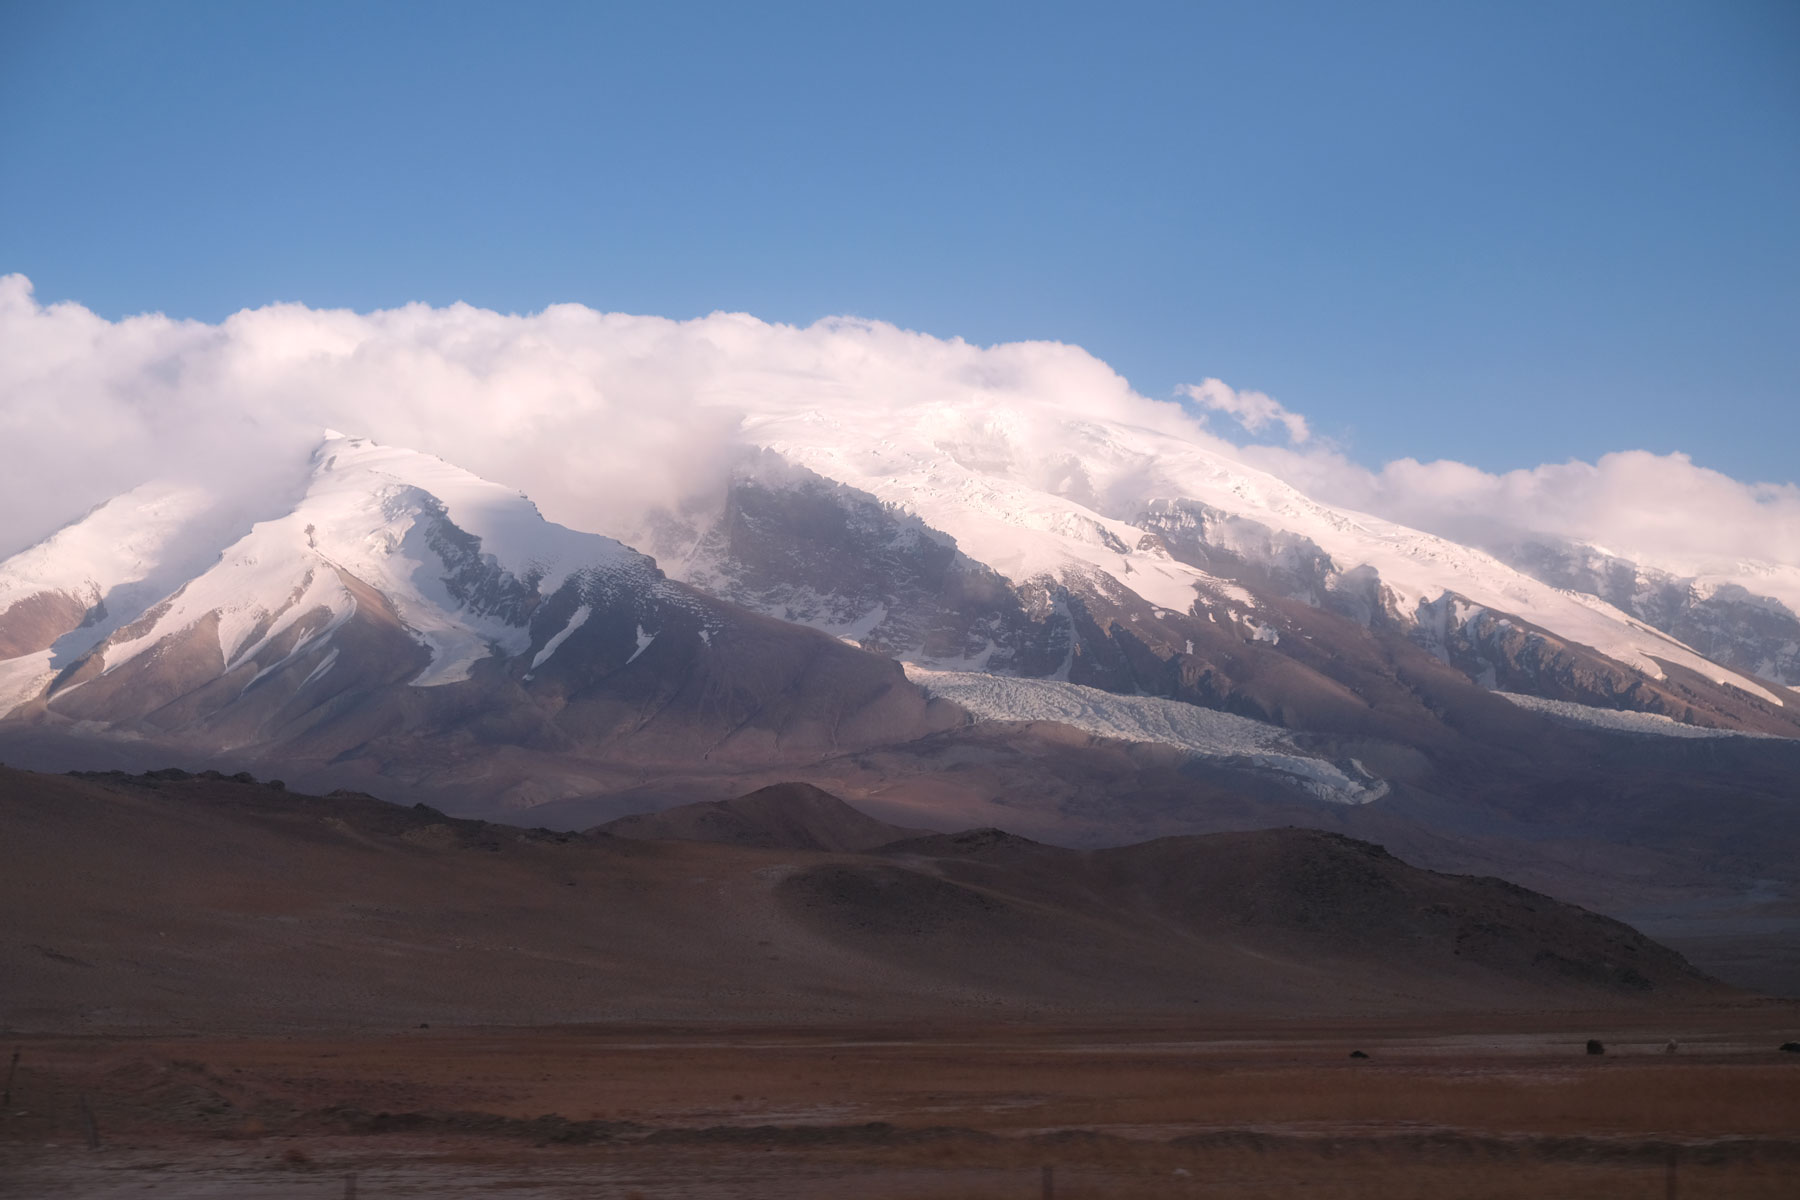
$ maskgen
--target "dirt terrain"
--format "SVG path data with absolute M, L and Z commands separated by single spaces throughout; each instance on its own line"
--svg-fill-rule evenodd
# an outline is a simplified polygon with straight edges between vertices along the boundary
M 1047 1166 L 1055 1197 L 1624 1197 L 1677 1196 L 1790 1198 L 1800 1182 L 1800 1057 L 1775 1048 L 1800 1025 L 1793 1006 L 1742 1005 L 1632 1016 L 1571 1013 L 1378 1022 L 1206 1022 L 1087 1027 L 1034 1023 L 886 1026 L 600 1026 L 520 1029 L 402 1029 L 353 1037 L 25 1038 L 0 1136 L 0 1190 L 16 1196 L 322 1198 L 355 1196 L 674 1197 L 1042 1197 Z M 1604 1039 L 1606 1055 L 1585 1054 L 1587 1037 Z
M 453 1023 L 1059 1019 L 1245 1012 L 1302 1017 L 1558 1007 L 1663 1007 L 1734 994 L 1630 927 L 1500 881 L 1422 872 L 1366 842 L 1301 828 L 1211 835 L 1085 852 L 1048 846 L 994 831 L 918 837 L 860 854 L 559 833 L 456 819 L 348 793 L 317 797 L 220 777 L 50 777 L 0 769 L 0 901 L 9 919 L 0 943 L 0 1023 L 25 1032 L 339 1030 Z
M 1555 727 L 1492 696 L 1467 697 L 1454 688 L 1433 696 L 1459 714 L 1474 740 L 1422 755 L 1354 737 L 1309 735 L 1330 758 L 1359 760 L 1393 785 L 1375 804 L 1343 805 L 1291 794 L 1257 771 L 1187 756 L 1173 747 L 1115 743 L 1051 723 L 974 725 L 891 747 L 829 755 L 801 764 L 717 764 L 686 753 L 678 763 L 608 765 L 550 748 L 420 749 L 391 761 L 367 755 L 312 768 L 185 751 L 154 740 L 96 743 L 74 730 L 0 728 L 0 761 L 47 770 L 120 768 L 139 771 L 173 765 L 284 777 L 296 790 L 358 789 L 404 804 L 424 802 L 451 814 L 568 831 L 695 802 L 723 800 L 799 779 L 846 799 L 868 816 L 891 825 L 949 831 L 990 825 L 1055 845 L 1098 849 L 1168 836 L 1297 826 L 1329 830 L 1380 844 L 1412 865 L 1453 873 L 1497 876 L 1621 920 L 1680 950 L 1708 972 L 1749 989 L 1800 996 L 1800 742 L 1748 739 L 1629 739 Z M 478 800 L 508 779 L 529 780 L 501 806 Z
M 1620 1196 L 1678 1196 L 1791 1197 L 1800 1184 L 1800 1056 L 1778 1048 L 1800 1036 L 1800 1006 L 1727 989 L 1629 927 L 1501 881 L 1422 872 L 1372 844 L 1309 829 L 1230 833 L 1085 852 L 990 831 L 917 835 L 857 853 L 807 848 L 870 831 L 829 796 L 805 791 L 680 813 L 661 834 L 721 836 L 733 845 L 517 829 L 346 794 L 317 797 L 218 775 L 70 778 L 0 769 L 0 1196 L 40 1197 L 719 1197 L 1257 1197 Z
M 822 789 L 803 783 L 788 782 L 769 786 L 743 796 L 721 801 L 704 801 L 616 819 L 599 827 L 601 831 L 615 836 L 660 841 L 695 841 L 774 849 L 858 852 L 926 834 L 925 830 L 893 825 L 875 820 Z

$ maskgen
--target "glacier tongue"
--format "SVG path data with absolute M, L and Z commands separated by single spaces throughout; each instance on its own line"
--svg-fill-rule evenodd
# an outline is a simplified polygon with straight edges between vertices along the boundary
M 53 650 L 44 650 L 0 661 L 0 718 L 4 717 L 16 708 L 38 694 L 54 679 L 56 672 L 52 665 Z
M 1064 681 L 1016 678 L 985 674 L 930 670 L 908 665 L 906 676 L 933 696 L 953 701 L 980 719 L 1013 722 L 1054 721 L 1103 738 L 1174 746 L 1199 756 L 1222 759 L 1284 775 L 1318 798 L 1346 804 L 1366 804 L 1388 793 L 1388 785 L 1363 773 L 1359 780 L 1331 762 L 1305 754 L 1284 729 L 1260 721 L 1159 697 L 1124 696 Z
M 1497 692 L 1498 695 L 1519 707 L 1540 713 L 1566 723 L 1623 733 L 1665 737 L 1690 738 L 1742 737 L 1783 741 L 1779 736 L 1755 732 L 1702 727 L 1683 723 L 1661 714 L 1603 708 L 1515 693 Z

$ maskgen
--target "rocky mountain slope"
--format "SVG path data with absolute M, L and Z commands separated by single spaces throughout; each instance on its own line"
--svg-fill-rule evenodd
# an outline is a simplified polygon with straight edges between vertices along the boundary
M 1686 643 L 1710 659 L 1742 673 L 1793 687 L 1800 682 L 1800 618 L 1794 610 L 1800 599 L 1800 572 L 1757 563 L 1734 576 L 1687 575 L 1640 564 L 1601 549 L 1562 538 L 1499 541 L 1493 548 L 1497 558 L 1553 586 L 1593 596 Z

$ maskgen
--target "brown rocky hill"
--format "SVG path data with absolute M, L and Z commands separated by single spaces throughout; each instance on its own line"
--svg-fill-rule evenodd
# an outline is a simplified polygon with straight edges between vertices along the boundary
M 1174 839 L 1104 851 L 1070 851 L 986 833 L 925 836 L 865 855 L 644 840 L 504 827 L 346 793 L 317 797 L 221 776 L 50 777 L 0 768 L 0 1025 L 17 1030 L 367 1028 L 438 1024 L 659 1020 L 928 1019 L 960 1015 L 1119 1018 L 1152 1013 L 1339 1014 L 1682 1003 L 1730 994 L 1675 954 L 1618 923 L 1507 884 L 1421 872 L 1362 842 L 1298 829 Z
M 599 831 L 616 836 L 646 840 L 705 842 L 762 848 L 852 852 L 862 851 L 920 835 L 923 831 L 875 820 L 825 790 L 803 783 L 789 782 L 769 785 L 747 795 L 724 801 L 704 801 L 663 810 L 623 817 L 600 826 Z

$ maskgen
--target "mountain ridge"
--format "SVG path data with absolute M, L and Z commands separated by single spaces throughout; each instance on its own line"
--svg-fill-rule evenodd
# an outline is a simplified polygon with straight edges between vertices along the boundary
M 924 831 L 877 821 L 827 791 L 805 783 L 787 782 L 768 785 L 748 794 L 721 801 L 703 801 L 615 819 L 596 827 L 592 832 L 644 840 L 692 841 L 770 849 L 788 849 L 835 852 L 860 852 L 923 835 Z

